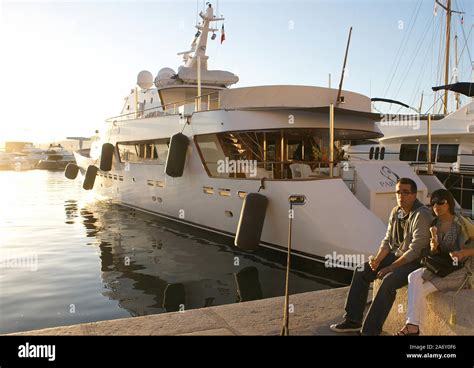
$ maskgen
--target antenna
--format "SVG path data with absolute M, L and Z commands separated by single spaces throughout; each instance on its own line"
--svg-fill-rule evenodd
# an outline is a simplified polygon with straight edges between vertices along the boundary
M 339 86 L 339 89 L 336 102 L 336 108 L 341 102 L 341 97 L 342 89 L 344 78 L 346 67 L 347 60 L 348 54 L 351 39 L 352 29 L 352 25 L 350 28 L 349 36 L 347 44 L 345 56 L 341 78 Z

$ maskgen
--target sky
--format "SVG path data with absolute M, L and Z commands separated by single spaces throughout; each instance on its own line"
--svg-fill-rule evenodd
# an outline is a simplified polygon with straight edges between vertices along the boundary
M 38 142 L 57 141 L 69 136 L 91 136 L 97 128 L 101 130 L 105 119 L 119 114 L 125 97 L 135 85 L 137 73 L 147 69 L 155 76 L 161 68 L 169 67 L 175 70 L 183 63 L 177 53 L 188 50 L 194 35 L 198 9 L 203 9 L 204 1 L 37 1 L 0 1 L 0 101 L 2 109 L 0 124 L 0 140 L 26 140 Z M 326 86 L 331 73 L 333 89 L 338 87 L 350 26 L 354 27 L 343 89 L 375 97 L 395 98 L 417 108 L 423 90 L 425 94 L 423 110 L 427 110 L 435 101 L 430 87 L 442 82 L 437 68 L 441 63 L 440 50 L 444 11 L 438 7 L 438 15 L 434 17 L 434 0 L 333 0 L 227 1 L 211 1 L 219 13 L 225 16 L 226 41 L 221 45 L 219 41 L 208 41 L 209 69 L 229 70 L 241 77 L 236 87 L 280 84 Z M 457 33 L 459 53 L 463 50 L 458 72 L 461 80 L 470 81 L 472 77 L 471 62 L 474 52 L 474 2 L 470 0 L 453 0 L 453 8 L 465 11 L 462 33 L 459 14 L 453 17 L 453 33 Z M 397 111 L 398 107 L 379 104 L 377 109 Z

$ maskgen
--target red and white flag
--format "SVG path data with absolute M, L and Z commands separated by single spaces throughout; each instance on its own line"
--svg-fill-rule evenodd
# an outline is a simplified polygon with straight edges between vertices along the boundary
M 221 34 L 221 45 L 225 40 L 225 31 L 224 24 L 222 25 Z

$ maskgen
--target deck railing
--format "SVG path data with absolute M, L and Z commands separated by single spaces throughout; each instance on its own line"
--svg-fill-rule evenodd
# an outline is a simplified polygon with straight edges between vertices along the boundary
M 180 114 L 180 108 L 184 107 L 184 115 L 189 114 L 190 115 L 195 112 L 215 110 L 220 110 L 220 96 L 219 91 L 199 96 L 193 97 L 147 109 L 139 110 L 130 113 L 124 114 L 107 119 L 106 122 L 113 123 L 113 122 L 122 121 L 153 118 L 159 116 L 176 115 Z

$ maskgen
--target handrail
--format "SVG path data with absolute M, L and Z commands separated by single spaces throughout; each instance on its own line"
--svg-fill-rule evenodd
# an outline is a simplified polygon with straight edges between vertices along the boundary
M 217 108 L 220 109 L 220 100 L 219 95 L 220 91 L 216 91 L 210 93 L 199 96 L 192 97 L 182 100 L 162 105 L 148 109 L 133 112 L 113 117 L 106 119 L 106 122 L 113 122 L 119 119 L 124 120 L 129 120 L 142 119 L 146 118 L 150 114 L 146 114 L 156 110 L 161 109 L 164 111 L 155 111 L 157 112 L 161 112 L 165 115 L 167 115 L 166 111 L 169 106 L 173 106 L 174 113 L 169 115 L 176 115 L 176 107 L 184 106 L 186 101 L 194 101 L 195 107 L 195 112 L 200 112 L 197 108 L 197 102 L 200 98 L 202 103 L 202 98 L 207 96 L 208 107 L 207 111 L 211 110 L 210 109 L 210 102 L 217 101 Z M 211 96 L 217 94 L 219 98 L 212 99 L 211 100 Z M 133 118 L 125 119 L 130 116 L 133 116 Z M 137 117 L 137 114 L 142 115 Z
M 272 166 L 272 169 L 266 171 L 273 171 L 274 167 L 281 165 L 289 169 L 292 164 L 305 164 L 311 167 L 312 173 L 317 175 L 326 176 L 330 176 L 331 170 L 331 163 L 329 160 L 313 161 L 257 161 L 257 167 L 260 168 L 268 166 Z M 344 169 L 338 165 L 345 162 L 349 163 L 349 167 L 351 167 L 349 161 L 343 160 L 339 161 L 333 161 L 334 166 L 332 172 L 335 177 L 341 177 L 341 173 Z M 210 164 L 218 164 L 223 160 L 213 161 L 206 161 L 204 158 L 203 162 L 206 168 Z M 255 160 L 236 159 L 232 161 L 253 161 Z M 321 170 L 326 169 L 329 171 L 323 175 L 322 175 Z M 337 173 L 337 175 L 334 174 Z

